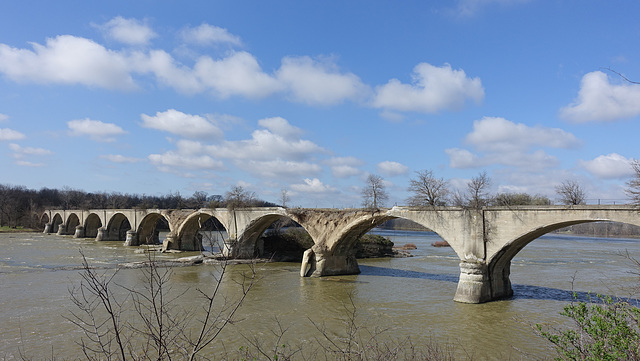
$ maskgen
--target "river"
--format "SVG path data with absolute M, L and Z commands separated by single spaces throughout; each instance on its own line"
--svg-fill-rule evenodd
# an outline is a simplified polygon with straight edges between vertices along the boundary
M 361 275 L 314 278 L 300 278 L 298 263 L 272 263 L 256 265 L 258 281 L 237 313 L 237 318 L 205 352 L 214 357 L 223 349 L 233 352 L 250 345 L 249 339 L 257 338 L 268 344 L 276 340 L 271 331 L 279 324 L 288 329 L 283 340 L 292 344 L 317 341 L 321 335 L 311 322 L 326 324 L 328 334 L 343 334 L 351 298 L 356 307 L 358 324 L 370 330 L 384 327 L 383 337 L 399 339 L 409 336 L 417 347 L 431 340 L 443 345 L 450 345 L 458 355 L 475 359 L 552 359 L 554 352 L 547 342 L 535 334 L 533 326 L 537 323 L 571 325 L 559 312 L 570 301 L 572 288 L 584 297 L 588 291 L 635 297 L 636 286 L 640 284 L 632 263 L 619 254 L 628 250 L 632 256 L 639 257 L 640 249 L 637 240 L 593 238 L 552 234 L 541 237 L 524 248 L 511 263 L 511 279 L 515 295 L 511 299 L 474 305 L 453 302 L 459 271 L 457 257 L 451 248 L 434 248 L 430 244 L 441 239 L 435 233 L 377 230 L 373 232 L 389 237 L 398 245 L 413 243 L 417 245 L 412 257 L 359 260 Z M 103 272 L 111 273 L 119 263 L 145 260 L 148 256 L 117 242 L 97 242 L 87 239 L 32 233 L 2 233 L 0 240 L 0 360 L 20 359 L 20 349 L 29 359 L 81 359 L 78 342 L 83 334 L 67 318 L 74 309 L 68 290 L 80 283 L 81 249 L 90 263 Z M 202 300 L 196 297 L 195 289 L 211 286 L 217 269 L 212 265 L 172 268 L 171 285 L 187 292 L 181 304 L 187 307 L 199 306 Z M 142 282 L 141 269 L 121 269 L 113 282 L 132 286 Z M 248 269 L 248 265 L 233 265 L 227 275 L 232 279 Z M 197 253 L 159 254 L 159 260 L 193 255 Z M 223 282 L 223 289 L 232 292 L 239 287 L 233 282 Z

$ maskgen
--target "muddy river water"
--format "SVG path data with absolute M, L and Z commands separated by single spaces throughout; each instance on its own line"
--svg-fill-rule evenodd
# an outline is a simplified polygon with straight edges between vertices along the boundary
M 417 245 L 412 257 L 359 260 L 361 275 L 301 279 L 297 263 L 256 264 L 258 281 L 237 313 L 237 321 L 228 327 L 205 352 L 214 356 L 223 349 L 233 351 L 249 345 L 248 339 L 257 337 L 269 344 L 278 323 L 287 329 L 284 341 L 294 343 L 315 342 L 320 333 L 311 322 L 326 324 L 328 333 L 339 335 L 344 332 L 345 308 L 353 299 L 359 324 L 370 329 L 385 328 L 384 337 L 401 338 L 409 337 L 416 346 L 431 340 L 452 346 L 459 355 L 476 359 L 552 359 L 554 352 L 545 341 L 534 333 L 533 324 L 540 323 L 570 325 L 558 312 L 571 300 L 572 289 L 584 296 L 588 291 L 636 297 L 635 286 L 640 284 L 632 263 L 619 254 L 627 251 L 633 256 L 640 257 L 640 241 L 631 239 L 605 239 L 552 234 L 541 237 L 524 248 L 512 262 L 511 273 L 514 295 L 511 299 L 476 305 L 461 304 L 453 301 L 459 272 L 458 259 L 452 249 L 431 247 L 439 238 L 435 233 L 379 230 L 373 232 L 389 237 L 398 245 L 413 243 Z M 82 358 L 77 343 L 83 333 L 65 318 L 74 309 L 68 290 L 80 283 L 81 249 L 91 264 L 109 273 L 120 263 L 144 260 L 147 256 L 119 243 L 33 233 L 6 234 L 0 234 L 0 360 L 20 359 L 20 349 L 30 359 L 66 359 Z M 187 292 L 181 306 L 194 307 L 203 301 L 196 296 L 195 289 L 210 286 L 217 271 L 211 264 L 173 268 L 171 278 L 172 285 Z M 134 286 L 142 281 L 140 269 L 122 269 L 114 280 L 120 284 Z M 245 264 L 230 267 L 230 279 L 248 269 Z M 238 286 L 233 282 L 223 282 L 223 288 L 232 293 Z M 184 253 L 177 255 L 158 255 L 159 259 L 188 256 L 197 253 Z

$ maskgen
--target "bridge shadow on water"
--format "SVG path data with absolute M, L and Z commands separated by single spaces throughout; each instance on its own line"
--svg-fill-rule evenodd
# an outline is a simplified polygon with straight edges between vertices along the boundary
M 506 299 L 509 300 L 524 299 L 556 301 L 569 302 L 573 301 L 588 302 L 599 302 L 598 294 L 581 291 L 575 291 L 534 285 L 512 284 L 512 288 L 514 293 L 513 297 Z M 376 266 L 360 265 L 361 275 L 415 279 L 422 279 L 457 283 L 459 279 L 459 275 L 443 274 L 438 274 Z M 640 306 L 640 299 L 632 298 L 624 298 L 620 299 L 636 306 Z

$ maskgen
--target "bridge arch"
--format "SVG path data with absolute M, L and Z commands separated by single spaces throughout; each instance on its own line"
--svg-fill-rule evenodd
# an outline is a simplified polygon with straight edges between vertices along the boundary
M 38 221 L 41 226 L 44 227 L 44 233 L 48 233 L 52 230 L 48 227 L 52 227 L 49 225 L 51 222 L 50 216 L 48 212 L 45 212 L 40 216 Z
M 80 225 L 80 219 L 76 213 L 70 213 L 67 218 L 66 225 L 66 233 L 69 234 L 74 234 L 76 229 L 76 227 Z
M 84 236 L 87 238 L 96 238 L 98 234 L 98 230 L 103 226 L 99 215 L 95 213 L 90 213 L 87 217 L 84 224 Z
M 212 213 L 204 211 L 198 211 L 189 215 L 179 227 L 177 231 L 177 244 L 171 246 L 180 250 L 191 251 L 199 251 L 208 248 L 214 253 L 220 251 L 224 248 L 225 239 L 228 238 L 228 230 L 222 222 L 220 218 Z M 201 232 L 209 232 L 206 236 Z
M 258 217 L 251 221 L 243 230 L 234 247 L 241 256 L 248 257 L 269 257 L 269 244 L 264 245 L 262 237 L 272 225 L 279 221 L 290 221 L 296 226 L 302 227 L 303 232 L 309 235 L 309 238 L 303 237 L 296 241 L 297 247 L 294 244 L 292 248 L 298 248 L 300 260 L 305 250 L 311 248 L 314 244 L 314 239 L 307 229 L 304 224 L 299 223 L 288 214 L 284 214 L 277 212 L 265 214 Z
M 51 222 L 52 223 L 51 232 L 54 233 L 58 233 L 59 229 L 59 228 L 63 223 L 63 219 L 61 214 L 59 213 L 55 213 Z
M 163 230 L 171 231 L 169 221 L 163 214 L 156 212 L 152 212 L 145 215 L 143 219 L 141 220 L 137 229 L 137 235 L 139 244 L 157 244 L 161 243 L 159 232 Z
M 125 214 L 121 213 L 115 213 L 108 221 L 106 230 L 102 240 L 109 241 L 125 241 L 127 231 L 131 230 L 132 226 L 130 221 Z
M 538 216 L 522 217 L 520 222 L 514 222 L 511 230 L 507 227 L 502 227 L 502 231 L 489 229 L 487 233 L 487 251 L 486 262 L 491 283 L 491 290 L 494 299 L 508 297 L 513 295 L 510 279 L 510 270 L 511 262 L 519 252 L 532 242 L 544 235 L 562 228 L 578 224 L 598 222 L 604 221 L 630 224 L 640 226 L 640 213 L 636 210 L 610 212 L 612 211 L 593 211 L 585 210 L 565 214 L 564 218 L 555 216 L 553 212 Z M 499 224 L 501 216 L 490 215 L 493 219 L 494 224 Z M 567 218 L 567 214 L 572 215 Z

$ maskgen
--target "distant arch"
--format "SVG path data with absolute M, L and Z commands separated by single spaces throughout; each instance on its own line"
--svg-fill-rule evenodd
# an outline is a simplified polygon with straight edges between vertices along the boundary
M 140 244 L 157 244 L 161 243 L 161 239 L 159 233 L 161 231 L 170 231 L 170 226 L 168 221 L 163 215 L 159 213 L 154 212 L 146 214 L 140 223 L 137 231 L 138 235 L 138 239 Z
M 94 213 L 90 213 L 87 217 L 85 221 L 84 228 L 85 238 L 96 238 L 98 234 L 98 229 L 102 227 L 102 222 L 99 216 Z
M 132 228 L 129 219 L 122 213 L 116 213 L 109 219 L 104 238 L 104 240 L 109 241 L 126 241 L 126 232 Z
M 70 213 L 67 219 L 66 226 L 67 235 L 68 234 L 74 234 L 76 229 L 76 227 L 80 225 L 80 220 L 77 214 L 75 213 Z
M 228 236 L 228 231 L 216 216 L 205 212 L 194 212 L 183 222 L 178 231 L 178 249 L 189 251 L 207 249 L 215 253 L 222 251 L 225 240 Z
M 52 223 L 51 233 L 57 233 L 61 224 L 63 224 L 63 220 L 61 214 L 57 213 L 56 213 L 53 218 L 51 223 Z

